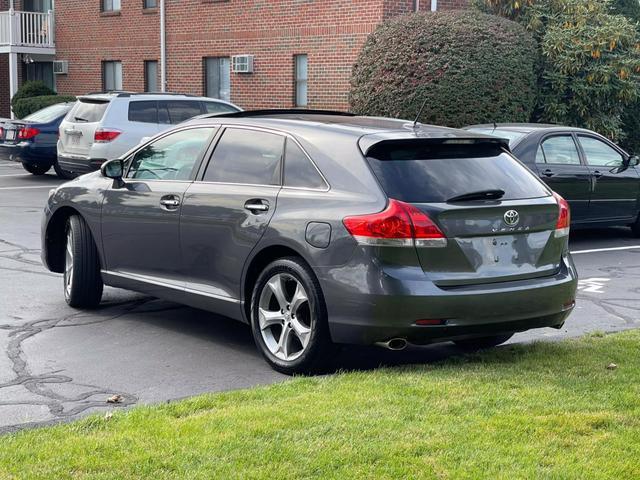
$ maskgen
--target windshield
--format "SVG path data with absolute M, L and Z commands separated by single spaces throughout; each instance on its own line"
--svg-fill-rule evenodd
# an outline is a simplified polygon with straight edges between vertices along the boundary
M 442 203 L 455 198 L 483 192 L 484 198 L 497 197 L 497 191 L 501 200 L 515 200 L 549 196 L 548 190 L 527 168 L 495 144 L 443 145 L 437 145 L 415 141 L 402 141 L 400 142 L 383 142 L 371 148 L 367 154 L 367 159 L 374 173 L 389 197 L 411 203 Z
M 61 103 L 46 107 L 27 116 L 23 120 L 36 123 L 47 123 L 51 122 L 60 117 L 66 114 L 71 108 L 73 104 L 67 104 Z
M 471 128 L 467 131 L 483 134 L 505 139 L 509 140 L 509 145 L 512 146 L 525 136 L 526 136 L 526 133 L 522 132 L 501 129 L 487 128 Z

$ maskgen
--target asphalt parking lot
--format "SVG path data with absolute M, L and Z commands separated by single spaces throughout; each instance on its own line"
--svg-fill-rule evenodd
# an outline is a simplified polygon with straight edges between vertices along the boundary
M 106 288 L 101 308 L 90 312 L 79 312 L 68 307 L 63 300 L 61 275 L 47 272 L 40 262 L 40 224 L 41 212 L 49 189 L 61 183 L 53 173 L 38 178 L 24 172 L 19 164 L 0 161 L 0 372 L 0 432 L 74 418 L 90 412 L 106 411 L 131 405 L 167 401 L 206 392 L 234 389 L 280 381 L 286 378 L 270 369 L 255 349 L 249 328 L 239 323 L 204 312 L 121 290 Z M 633 237 L 627 228 L 573 232 L 571 246 L 581 279 L 576 310 L 562 330 L 543 329 L 516 335 L 511 342 L 526 342 L 538 339 L 558 339 L 595 331 L 606 332 L 640 327 L 640 240 Z M 365 369 L 414 363 L 428 363 L 460 352 L 452 344 L 408 349 L 402 352 L 390 352 L 375 348 L 355 348 L 344 351 L 336 363 L 344 369 Z M 105 400 L 114 395 L 121 395 L 121 403 L 111 404 Z

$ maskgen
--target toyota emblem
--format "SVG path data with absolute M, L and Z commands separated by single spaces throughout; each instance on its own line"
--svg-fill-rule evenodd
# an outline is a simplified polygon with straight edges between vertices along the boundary
M 510 227 L 515 227 L 519 222 L 519 213 L 514 210 L 510 210 L 505 213 L 503 218 L 506 225 Z

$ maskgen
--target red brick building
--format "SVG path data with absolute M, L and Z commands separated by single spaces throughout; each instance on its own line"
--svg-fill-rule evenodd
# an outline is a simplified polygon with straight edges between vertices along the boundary
M 225 98 L 245 108 L 302 106 L 312 108 L 348 109 L 349 82 L 352 66 L 368 35 L 384 20 L 419 9 L 424 10 L 460 8 L 466 6 L 467 0 L 165 0 L 166 90 Z M 59 93 L 80 94 L 108 89 L 120 89 L 136 91 L 161 90 L 160 0 L 57 0 L 55 4 L 55 59 L 65 61 L 69 73 L 54 75 L 54 85 Z M 0 57 L 0 102 L 9 98 L 4 82 L 3 61 Z M 6 104 L 0 103 L 0 115 L 7 115 Z M 252 64 L 251 73 L 238 73 Z M 10 0 L 0 0 L 0 12 L 3 6 Z

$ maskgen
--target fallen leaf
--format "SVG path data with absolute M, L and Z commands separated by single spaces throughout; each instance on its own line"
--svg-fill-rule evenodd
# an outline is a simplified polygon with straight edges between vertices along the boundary
M 610 363 L 606 368 L 610 370 L 614 370 L 618 368 L 617 364 L 613 363 Z
M 107 403 L 121 403 L 123 399 L 122 395 L 116 394 L 114 395 L 113 395 L 106 400 Z
M 112 412 L 106 412 L 104 416 L 105 421 L 106 420 L 110 420 L 112 418 L 113 414 Z

